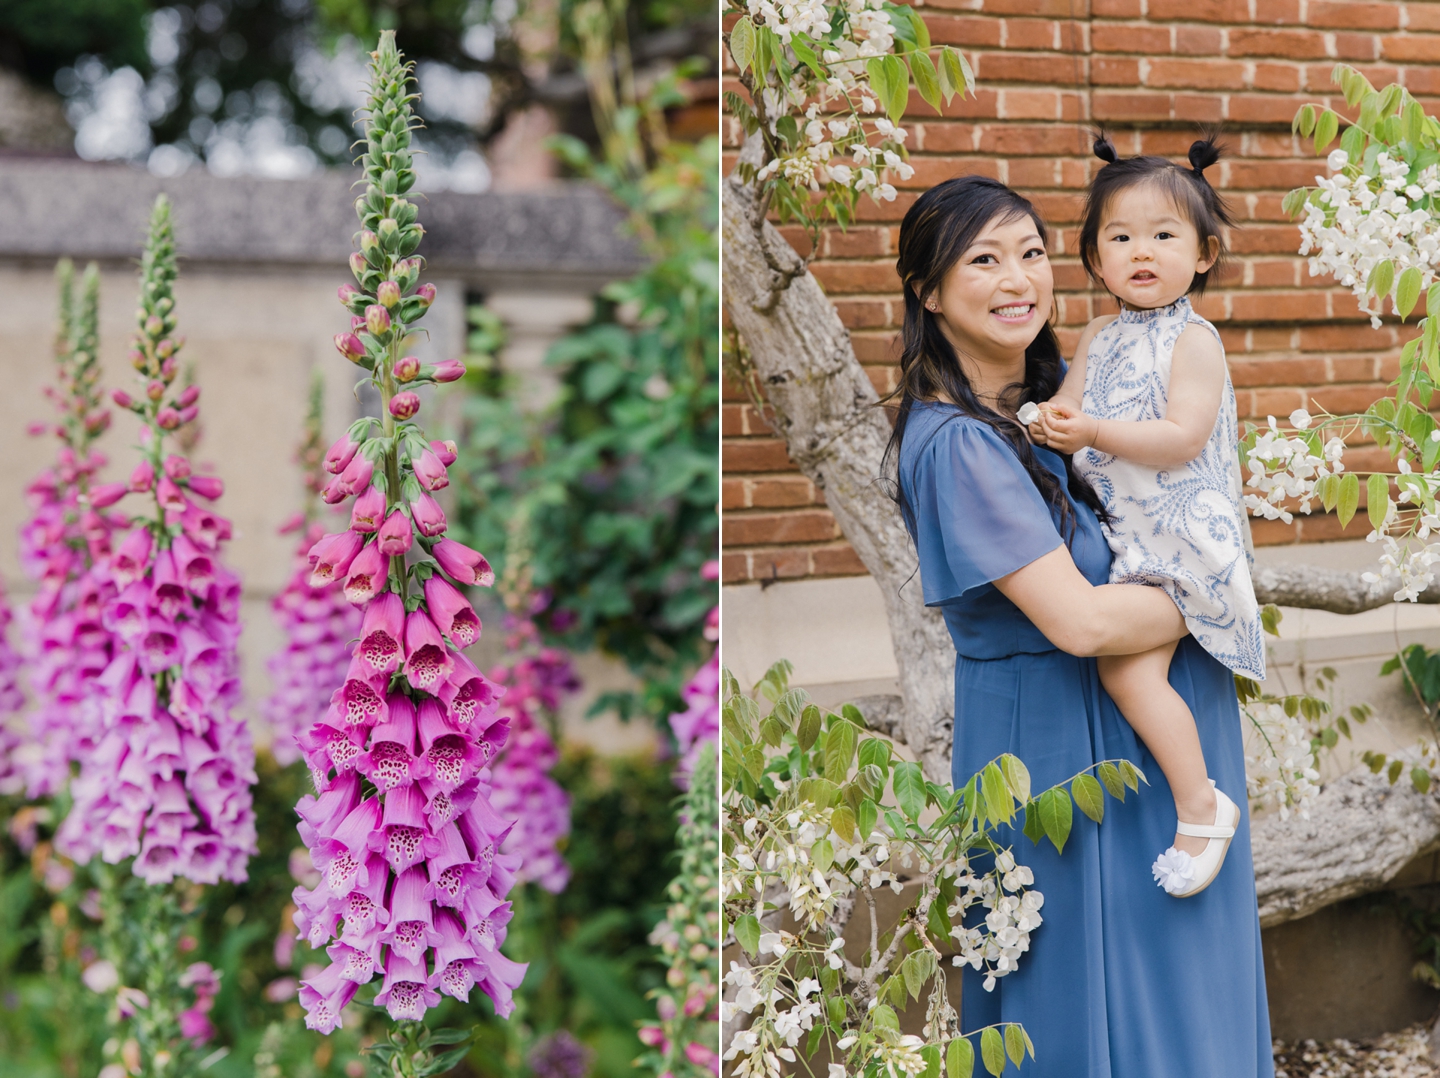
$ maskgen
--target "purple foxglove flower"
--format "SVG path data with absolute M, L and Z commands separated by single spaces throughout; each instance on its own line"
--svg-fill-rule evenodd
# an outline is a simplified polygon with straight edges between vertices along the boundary
M 403 556 L 411 547 L 413 540 L 413 529 L 409 520 L 401 510 L 397 508 L 390 513 L 378 533 L 378 545 L 380 552 L 388 556 Z
M 470 939 L 463 924 L 453 915 L 442 911 L 437 918 L 436 927 L 439 940 L 435 950 L 434 972 L 430 980 L 430 986 L 467 1003 L 470 992 L 478 978 L 483 978 L 488 971 L 487 957 Z
M 486 883 L 490 869 L 475 862 L 456 825 L 450 822 L 436 831 L 436 851 L 428 858 L 427 867 L 429 882 L 424 891 L 424 897 L 441 905 L 459 909 L 467 892 Z
M 325 470 L 332 474 L 340 474 L 349 464 L 359 449 L 361 443 L 352 440 L 348 432 L 335 442 L 327 451 L 324 463 Z
M 176 571 L 181 582 L 198 598 L 204 598 L 217 578 L 214 562 L 209 554 L 201 549 L 183 534 L 173 539 L 172 550 Z
M 132 492 L 145 493 L 150 491 L 154 481 L 155 473 L 153 464 L 147 459 L 137 464 L 129 477 L 128 486 Z
M 180 517 L 179 522 L 185 535 L 199 547 L 208 550 L 215 550 L 219 542 L 230 538 L 231 530 L 229 521 L 224 518 L 200 508 L 192 503 L 186 507 Z
M 376 297 L 379 304 L 388 309 L 394 307 L 400 302 L 401 294 L 401 289 L 398 283 L 392 280 L 384 280 L 377 286 Z
M 307 847 L 312 846 L 322 836 L 332 835 L 339 825 L 360 802 L 360 781 L 354 772 L 340 774 L 325 791 L 317 796 L 304 795 L 295 809 L 301 820 L 298 830 Z
M 370 780 L 379 791 L 386 792 L 414 781 L 423 770 L 422 761 L 416 755 L 416 712 L 414 706 L 406 696 L 396 694 L 389 696 L 389 716 L 385 722 L 372 728 L 367 751 L 361 754 L 355 761 L 356 770 Z
M 431 451 L 435 453 L 443 465 L 447 467 L 453 464 L 458 457 L 457 444 L 452 440 L 434 441 L 429 442 Z
M 350 495 L 342 478 L 338 475 L 328 483 L 321 493 L 322 500 L 328 505 L 336 505 Z
M 434 623 L 424 611 L 417 609 L 409 614 L 406 619 L 404 672 L 411 686 L 419 691 L 433 691 L 448 679 L 454 667 L 454 660 Z
M 165 474 L 177 483 L 189 477 L 192 472 L 191 464 L 187 458 L 176 454 L 170 454 L 165 459 L 162 466 Z
M 481 768 L 488 765 L 494 751 L 493 742 L 485 740 L 473 741 L 449 723 L 439 702 L 430 698 L 423 701 L 418 710 L 418 729 L 426 772 L 436 786 L 448 792 L 465 783 Z
M 91 489 L 89 496 L 90 504 L 97 509 L 106 508 L 116 503 L 130 491 L 126 483 L 112 483 L 98 486 Z
M 454 721 L 463 728 L 468 728 L 473 724 L 481 728 L 485 725 L 484 720 L 504 691 L 486 679 L 463 653 L 454 653 L 453 658 L 454 668 L 448 679 L 438 690 L 438 695 L 447 708 Z
M 369 844 L 381 835 L 377 830 L 381 820 L 381 804 L 374 796 L 362 800 L 340 823 L 329 837 L 322 836 L 311 849 L 315 868 L 325 874 L 325 883 L 334 895 L 343 896 L 355 887 L 369 884 L 372 873 L 370 869 Z
M 447 792 L 430 778 L 420 778 L 421 793 L 428 799 L 425 811 L 431 832 L 435 832 L 467 811 L 480 794 L 478 779 L 474 778 L 454 789 Z
M 420 286 L 416 291 L 416 295 L 422 302 L 423 308 L 428 308 L 433 302 L 436 297 L 437 292 L 436 288 L 433 284 L 427 283 Z
M 165 406 L 160 409 L 156 416 L 156 425 L 166 431 L 172 431 L 178 428 L 184 422 L 179 411 L 169 406 Z
M 370 484 L 374 469 L 374 462 L 362 455 L 357 455 L 350 463 L 338 478 L 342 491 L 346 494 L 361 494 Z
M 478 552 L 454 540 L 446 538 L 441 540 L 430 550 L 442 570 L 462 584 L 488 587 L 493 585 L 495 576 L 487 560 Z
M 178 1021 L 182 1038 L 191 1040 L 197 1044 L 204 1044 L 214 1037 L 216 1032 L 213 1025 L 204 1011 L 197 1007 L 192 1007 L 181 1012 L 178 1016 Z
M 428 450 L 421 454 L 419 458 L 412 462 L 416 478 L 426 491 L 435 491 L 448 486 L 448 474 L 445 466 L 437 455 Z
M 311 565 L 310 586 L 318 588 L 344 578 L 350 564 L 361 549 L 364 536 L 353 531 L 347 530 L 340 533 L 325 536 L 313 545 L 308 553 Z
M 391 320 L 389 312 L 385 307 L 379 304 L 374 304 L 366 307 L 364 316 L 366 320 L 366 327 L 372 335 L 379 337 L 388 333 L 391 327 Z
M 380 968 L 379 954 L 380 948 L 378 944 L 364 948 L 356 946 L 349 942 L 339 942 L 326 948 L 326 953 L 331 959 L 334 968 L 339 968 L 341 977 L 345 980 L 360 984 L 368 983 Z
M 413 391 L 404 391 L 391 398 L 389 408 L 391 415 L 400 420 L 408 420 L 420 411 L 420 399 Z
M 138 527 L 130 532 L 116 550 L 110 566 L 110 573 L 117 586 L 123 587 L 139 579 L 144 573 L 148 565 L 153 547 L 153 538 L 148 528 Z
M 389 904 L 389 922 L 381 937 L 392 951 L 418 962 L 422 960 L 427 949 L 440 942 L 440 937 L 435 928 L 431 902 L 424 896 L 428 886 L 425 871 L 422 867 L 413 867 L 399 874 L 394 885 Z
M 212 476 L 192 476 L 188 481 L 188 487 L 193 493 L 210 500 L 216 500 L 223 495 L 224 485 L 220 478 Z
M 366 354 L 365 346 L 354 332 L 335 334 L 334 343 L 336 348 L 347 360 L 357 364 L 363 360 Z
M 433 575 L 426 582 L 424 589 L 426 604 L 431 616 L 442 634 L 449 637 L 460 648 L 468 648 L 480 639 L 482 625 L 472 606 L 459 591 L 438 575 Z
M 427 493 L 422 492 L 419 498 L 410 502 L 411 513 L 417 529 L 425 536 L 431 538 L 443 534 L 447 526 L 446 518 L 438 503 Z
M 373 533 L 378 530 L 385 513 L 387 500 L 385 494 L 372 485 L 357 499 L 352 508 L 351 523 L 352 530 L 365 533 Z
M 358 606 L 371 600 L 380 591 L 388 586 L 389 560 L 381 551 L 379 543 L 370 543 L 365 546 L 352 562 L 345 580 L 343 589 L 345 600 Z
M 388 592 L 373 600 L 365 612 L 355 659 L 364 661 L 375 674 L 390 674 L 398 668 L 403 656 L 403 643 L 405 616 L 404 604 L 400 597 L 392 592 Z
M 437 382 L 444 383 L 454 382 L 464 377 L 467 369 L 461 360 L 450 359 L 435 365 L 434 378 Z
M 355 761 L 362 749 L 362 733 L 367 727 L 349 725 L 333 704 L 327 712 L 326 720 L 315 724 L 298 735 L 296 740 L 310 767 L 316 788 L 322 791 L 328 789 L 328 772 L 332 767 L 340 776 L 353 771 Z
M 345 897 L 341 912 L 344 922 L 343 939 L 358 944 L 378 937 L 376 929 L 388 925 L 390 916 L 385 900 L 390 878 L 390 874 L 383 858 L 373 854 L 368 866 L 369 884 L 354 889 Z
M 386 960 L 386 975 L 380 991 L 375 998 L 375 1005 L 385 1007 L 393 1020 L 421 1020 L 429 1007 L 439 1006 L 440 995 L 429 987 L 429 978 L 424 961 L 411 961 L 392 948 Z
M 355 981 L 341 978 L 342 967 L 333 963 L 311 978 L 301 981 L 297 999 L 306 1012 L 306 1027 L 326 1035 L 342 1025 L 341 1013 L 353 998 L 359 986 Z
M 435 851 L 435 839 L 428 834 L 424 812 L 425 803 L 422 793 L 412 784 L 397 787 L 385 794 L 383 821 L 380 830 L 372 830 L 368 841 L 370 850 L 382 853 L 394 871 L 400 873 L 425 859 Z
M 388 715 L 388 705 L 383 692 L 383 683 L 378 685 L 371 671 L 358 657 L 352 659 L 343 684 L 332 696 L 331 705 L 338 708 L 348 726 L 372 726 L 384 721 Z
M 420 375 L 422 364 L 416 356 L 406 356 L 397 361 L 394 368 L 394 373 L 397 381 L 402 384 L 411 382 Z
M 167 476 L 163 475 L 158 478 L 156 491 L 157 499 L 163 508 L 179 512 L 183 510 L 188 503 L 181 488 Z
M 682 696 L 687 706 L 685 711 L 672 714 L 669 720 L 681 757 L 674 774 L 675 781 L 682 788 L 688 788 L 693 769 L 707 744 L 718 744 L 720 723 L 719 690 L 719 655 L 717 650 L 692 678 L 682 690 Z

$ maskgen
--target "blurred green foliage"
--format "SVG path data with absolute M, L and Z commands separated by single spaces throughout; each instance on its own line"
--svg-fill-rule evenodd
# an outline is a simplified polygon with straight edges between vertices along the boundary
M 0 65 L 19 72 L 37 84 L 49 89 L 57 71 L 83 54 L 97 54 L 112 67 L 130 65 L 142 68 L 149 66 L 144 19 L 151 6 L 147 0 L 0 0 Z

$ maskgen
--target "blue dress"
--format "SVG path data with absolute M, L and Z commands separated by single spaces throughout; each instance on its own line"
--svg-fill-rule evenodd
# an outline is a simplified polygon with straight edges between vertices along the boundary
M 1016 859 L 1031 868 L 1044 899 L 1043 920 L 1015 971 L 984 992 L 979 974 L 965 968 L 961 1026 L 968 1032 L 994 1022 L 1022 1022 L 1032 1038 L 1037 1055 L 1020 1069 L 1025 1078 L 1273 1078 L 1273 1064 L 1248 822 L 1241 721 L 1230 671 L 1187 636 L 1176 649 L 1169 680 L 1193 711 L 1212 778 L 1241 806 L 1242 820 L 1221 873 L 1207 890 L 1192 898 L 1172 899 L 1154 883 L 1149 865 L 1172 841 L 1177 818 L 1164 774 L 1101 687 L 1094 660 L 1060 653 L 992 583 L 1063 544 L 1057 522 L 1010 446 L 993 429 L 946 404 L 922 403 L 912 409 L 899 462 L 899 477 L 918 554 L 925 604 L 940 607 L 957 650 L 953 778 L 958 786 L 1000 753 L 1012 752 L 1027 765 L 1036 791 L 1065 780 L 1098 760 L 1126 758 L 1140 767 L 1150 782 L 1121 803 L 1107 797 L 1103 825 L 1078 813 L 1062 855 L 1046 840 L 1037 846 L 1015 828 L 1009 836 Z M 1075 528 L 1069 546 L 1078 569 L 1094 585 L 1107 583 L 1112 552 L 1092 511 L 1072 502 Z M 1038 458 L 1065 483 L 1061 457 L 1037 446 Z

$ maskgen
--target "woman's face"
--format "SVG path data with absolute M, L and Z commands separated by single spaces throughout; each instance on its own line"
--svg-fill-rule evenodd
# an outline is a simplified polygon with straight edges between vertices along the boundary
M 986 227 L 945 275 L 938 290 L 924 301 L 959 354 L 963 365 L 967 359 L 983 365 L 1013 366 L 1038 335 L 1051 309 L 1054 285 L 1051 265 L 1034 220 L 1027 213 L 1009 220 L 997 218 Z

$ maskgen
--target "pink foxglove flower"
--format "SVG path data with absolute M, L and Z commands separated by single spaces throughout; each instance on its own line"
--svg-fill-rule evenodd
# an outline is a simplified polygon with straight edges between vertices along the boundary
M 162 383 L 162 393 L 141 405 L 141 447 L 160 480 L 109 560 L 96 566 L 103 604 L 99 621 L 113 635 L 114 656 L 95 681 L 101 733 L 72 788 L 73 804 L 55 839 L 59 849 L 82 864 L 97 855 L 110 864 L 133 858 L 133 873 L 155 886 L 180 876 L 201 884 L 246 880 L 246 863 L 257 847 L 250 788 L 256 780 L 249 732 L 231 710 L 238 698 L 239 579 L 219 561 L 218 542 L 229 526 L 188 500 L 189 462 L 164 464 L 165 438 L 157 429 L 175 378 L 174 301 L 175 255 L 168 200 L 162 195 L 156 201 L 142 265 L 141 326 L 135 345 L 141 378 Z
M 26 700 L 18 684 L 18 674 L 22 659 L 9 643 L 9 628 L 12 616 L 8 600 L 0 587 L 0 794 L 17 794 L 25 788 L 26 778 L 21 766 L 27 733 L 19 716 Z
M 421 1020 L 445 993 L 465 1001 L 476 987 L 491 997 L 498 1015 L 507 1016 L 525 968 L 501 954 L 519 858 L 501 850 L 513 826 L 492 807 L 489 764 L 504 744 L 509 724 L 495 710 L 501 691 L 457 650 L 480 623 L 434 581 L 443 573 L 465 585 L 474 584 L 482 557 L 470 550 L 446 560 L 438 554 L 445 518 L 420 489 L 417 462 L 431 450 L 414 421 L 419 398 L 396 388 L 401 346 L 428 303 L 416 303 L 414 265 L 400 266 L 423 235 L 402 195 L 414 183 L 407 158 L 413 115 L 406 93 L 408 73 L 387 30 L 374 57 L 368 116 L 367 189 L 356 205 L 362 224 L 360 258 L 351 261 L 359 290 L 351 305 L 362 310 L 375 348 L 365 362 L 381 395 L 381 415 L 359 420 L 326 456 L 326 467 L 336 478 L 324 495 L 334 505 L 358 495 L 366 502 L 349 508 L 354 528 L 322 539 L 309 552 L 313 586 L 343 580 L 346 599 L 365 608 L 356 646 L 344 670 L 333 677 L 328 709 L 299 739 L 317 791 L 301 799 L 299 831 L 320 881 L 294 890 L 299 937 L 326 951 L 331 963 L 300 982 L 298 994 L 309 1028 L 330 1033 L 360 985 L 381 979 L 375 1001 L 395 1020 Z M 434 384 L 423 372 L 410 385 Z M 383 503 L 369 492 L 382 485 Z
M 695 764 L 708 746 L 718 746 L 720 722 L 719 688 L 720 676 L 718 648 L 681 691 L 687 710 L 671 714 L 669 722 L 678 746 L 681 758 L 675 770 L 675 780 L 683 789 L 688 789 Z M 704 633 L 707 640 L 718 641 L 718 606 L 710 611 Z M 712 560 L 702 567 L 702 578 L 709 580 L 719 579 L 719 564 Z
M 545 727 L 545 716 L 556 713 L 564 697 L 579 690 L 580 682 L 563 650 L 539 647 L 538 631 L 530 615 L 507 615 L 507 649 L 516 656 L 511 665 L 494 668 L 489 676 L 507 689 L 499 710 L 510 720 L 510 737 L 494 767 L 492 803 L 499 814 L 515 822 L 503 850 L 521 856 L 520 880 L 536 883 L 555 894 L 564 889 L 571 873 L 558 848 L 570 830 L 570 797 L 549 774 L 558 759 L 557 750 Z M 531 606 L 532 615 L 544 607 L 546 600 L 541 598 L 539 610 Z

